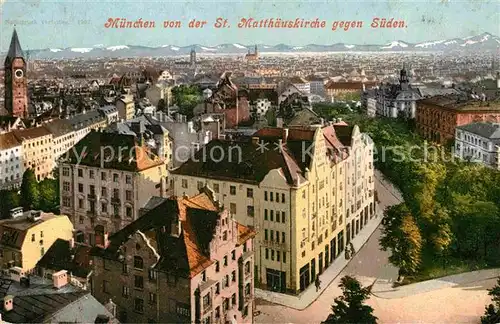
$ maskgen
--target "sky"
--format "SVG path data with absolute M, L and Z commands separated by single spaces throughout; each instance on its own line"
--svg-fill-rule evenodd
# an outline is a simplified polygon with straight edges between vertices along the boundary
M 33 49 L 79 47 L 130 45 L 155 46 L 170 45 L 184 46 L 195 44 L 210 46 L 227 43 L 275 45 L 281 43 L 297 46 L 309 44 L 332 44 L 341 42 L 351 44 L 383 44 L 396 40 L 415 43 L 425 41 L 471 36 L 486 32 L 500 36 L 500 1 L 460 0 L 370 0 L 319 1 L 251 0 L 173 0 L 166 1 L 122 0 L 51 0 L 0 0 L 0 53 L 7 50 L 15 23 L 23 49 Z M 290 19 L 301 18 L 326 20 L 326 29 L 236 29 L 237 22 L 243 17 L 252 17 L 256 19 L 275 18 Z M 156 29 L 108 29 L 103 26 L 110 17 L 117 18 L 152 20 L 156 21 Z M 373 29 L 369 27 L 374 17 L 402 20 L 406 21 L 406 28 L 394 29 Z M 331 31 L 332 21 L 364 21 L 363 28 L 357 29 Z M 191 19 L 206 20 L 208 25 L 201 29 L 188 29 L 187 24 Z M 166 29 L 162 27 L 164 20 L 182 20 L 183 26 L 179 29 Z M 231 28 L 225 29 L 214 29 L 213 25 L 217 17 L 227 18 Z

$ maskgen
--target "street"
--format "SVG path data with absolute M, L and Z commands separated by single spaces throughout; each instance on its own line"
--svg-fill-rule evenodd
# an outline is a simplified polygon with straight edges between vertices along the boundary
M 374 308 L 374 313 L 378 318 L 380 323 L 414 322 L 437 323 L 478 323 L 486 305 L 490 300 L 486 290 L 494 285 L 496 279 L 488 279 L 472 283 L 459 285 L 420 293 L 415 289 L 407 296 L 391 299 L 385 297 L 383 291 L 376 292 L 370 298 L 367 303 Z M 355 276 L 364 286 L 372 284 L 375 280 L 386 283 L 387 289 L 391 289 L 391 283 L 397 279 L 397 269 L 388 262 L 389 252 L 380 251 L 378 242 L 380 235 L 379 227 L 351 261 L 316 301 L 307 308 L 301 311 L 256 299 L 256 308 L 260 313 L 255 319 L 255 323 L 319 323 L 326 319 L 331 310 L 331 306 L 335 298 L 342 294 L 338 285 L 341 278 L 346 275 Z M 380 211 L 387 206 L 397 204 L 400 200 L 400 196 L 392 186 L 384 181 L 377 175 L 376 188 L 380 202 Z

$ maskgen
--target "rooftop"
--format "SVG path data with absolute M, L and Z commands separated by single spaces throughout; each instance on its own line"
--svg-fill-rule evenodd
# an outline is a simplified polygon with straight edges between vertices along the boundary
M 475 111 L 493 111 L 500 112 L 500 100 L 484 101 L 476 99 L 470 98 L 466 98 L 463 96 L 457 95 L 453 95 L 445 96 L 442 95 L 429 98 L 423 99 L 419 101 L 421 104 L 425 104 L 429 105 L 438 106 L 448 110 L 452 110 L 460 112 Z

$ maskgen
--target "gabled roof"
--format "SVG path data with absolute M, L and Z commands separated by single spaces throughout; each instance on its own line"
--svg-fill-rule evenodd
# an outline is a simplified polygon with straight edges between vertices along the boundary
M 472 123 L 456 127 L 458 129 L 472 133 L 488 139 L 500 139 L 500 124 L 481 122 L 476 123 Z
M 152 207 L 141 217 L 121 230 L 109 237 L 110 243 L 106 249 L 94 248 L 93 254 L 101 257 L 113 259 L 118 258 L 122 245 L 128 241 L 135 233 L 141 232 L 150 240 L 154 240 L 158 249 L 156 252 L 161 256 L 155 267 L 155 269 L 187 278 L 195 276 L 213 263 L 209 254 L 209 245 L 214 236 L 216 227 L 222 210 L 214 200 L 208 190 L 192 197 L 161 199 L 154 198 L 154 202 L 146 205 Z M 177 220 L 181 222 L 182 232 L 178 238 L 171 235 L 172 226 Z M 252 232 L 247 229 L 238 232 L 246 236 L 239 239 L 245 240 L 253 236 Z
M 24 54 L 23 52 L 18 38 L 17 31 L 14 29 L 11 40 L 10 46 L 6 57 L 5 62 L 9 62 L 15 58 L 23 58 L 24 60 Z
M 49 249 L 39 261 L 36 266 L 57 271 L 65 270 L 77 277 L 86 278 L 91 271 L 90 253 L 91 247 L 76 243 L 73 249 L 70 246 L 70 242 L 62 239 L 57 239 Z

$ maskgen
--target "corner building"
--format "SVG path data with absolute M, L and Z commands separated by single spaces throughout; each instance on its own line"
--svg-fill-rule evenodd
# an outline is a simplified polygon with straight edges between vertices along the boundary
M 308 287 L 316 277 L 338 258 L 343 256 L 344 247 L 375 215 L 373 155 L 373 143 L 369 136 L 360 132 L 357 126 L 348 126 L 343 123 L 289 129 L 281 128 L 264 128 L 255 133 L 251 139 L 236 141 L 214 140 L 201 149 L 193 158 L 171 173 L 175 195 L 193 195 L 200 187 L 207 186 L 213 189 L 217 198 L 221 200 L 238 222 L 253 228 L 257 233 L 255 245 L 255 269 L 256 285 L 269 290 L 296 294 Z

